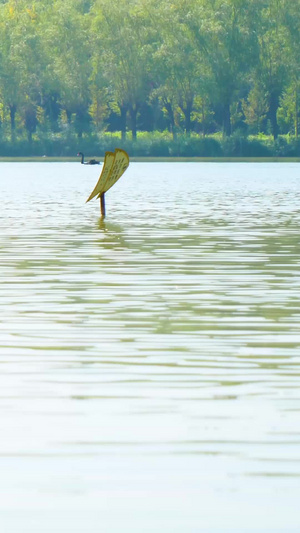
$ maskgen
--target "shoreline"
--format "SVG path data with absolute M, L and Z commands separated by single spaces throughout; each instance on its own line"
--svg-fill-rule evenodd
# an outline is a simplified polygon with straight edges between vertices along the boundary
M 248 163 L 296 163 L 300 162 L 300 157 L 146 157 L 140 157 L 132 156 L 130 158 L 130 162 L 187 162 L 191 162 L 224 163 L 228 162 L 233 163 L 239 163 L 243 162 Z M 13 162 L 43 162 L 47 163 L 52 162 L 54 163 L 59 162 L 75 162 L 80 163 L 78 157 L 62 157 L 32 156 L 26 157 L 0 157 L 0 163 Z M 102 163 L 105 157 L 97 157 Z M 88 158 L 96 156 L 85 156 Z

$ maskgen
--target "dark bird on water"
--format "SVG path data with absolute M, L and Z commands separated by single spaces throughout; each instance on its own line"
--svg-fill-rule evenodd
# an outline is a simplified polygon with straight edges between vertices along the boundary
M 84 154 L 81 152 L 80 151 L 77 155 L 77 156 L 81 156 L 81 164 L 88 165 L 99 165 L 101 164 L 100 161 L 98 161 L 94 159 L 92 159 L 87 162 L 84 161 Z

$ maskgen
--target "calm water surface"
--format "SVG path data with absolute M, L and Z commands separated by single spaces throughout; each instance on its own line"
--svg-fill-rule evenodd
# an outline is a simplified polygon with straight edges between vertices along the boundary
M 107 218 L 101 222 L 97 200 L 84 204 L 99 175 L 99 167 L 84 167 L 77 163 L 2 163 L 0 179 L 1 204 L 0 221 L 0 364 L 0 524 L 2 533 L 62 533 L 161 532 L 165 533 L 224 532 L 298 532 L 300 528 L 300 329 L 300 165 L 292 164 L 133 163 L 117 185 L 106 194 Z

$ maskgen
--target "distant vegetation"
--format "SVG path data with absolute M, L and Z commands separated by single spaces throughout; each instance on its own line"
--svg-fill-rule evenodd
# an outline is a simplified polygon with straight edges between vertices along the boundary
M 300 72 L 300 0 L 23 0 L 0 1 L 0 156 L 35 155 L 73 155 L 80 149 L 90 154 L 99 154 L 118 145 L 128 149 L 132 155 L 167 156 L 300 156 L 300 144 L 298 140 Z

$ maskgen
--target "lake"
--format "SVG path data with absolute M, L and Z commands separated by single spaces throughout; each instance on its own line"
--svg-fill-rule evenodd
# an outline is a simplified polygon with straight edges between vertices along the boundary
M 226 532 L 299 532 L 300 457 L 300 165 L 295 163 L 132 163 L 120 181 L 106 194 L 106 219 L 99 219 L 99 200 L 84 204 L 97 180 L 102 167 L 86 167 L 76 163 L 1 163 L 0 310 L 0 527 L 4 533 L 120 533 L 161 532 L 165 533 Z

